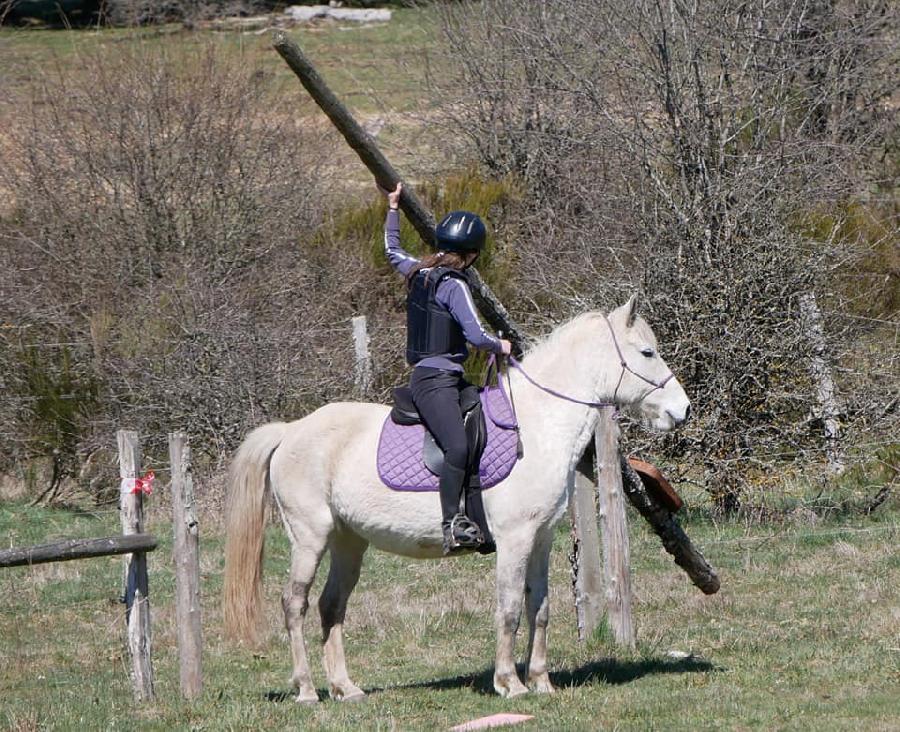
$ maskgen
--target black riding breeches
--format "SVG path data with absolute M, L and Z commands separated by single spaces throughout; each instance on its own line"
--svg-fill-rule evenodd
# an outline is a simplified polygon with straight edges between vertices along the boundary
M 466 469 L 468 462 L 468 444 L 460 404 L 460 395 L 464 389 L 471 386 L 464 378 L 462 372 L 422 367 L 418 367 L 413 370 L 410 380 L 410 387 L 414 403 L 423 421 L 444 453 L 445 464 L 449 464 L 462 470 Z
M 447 526 L 455 514 L 459 512 L 468 461 L 468 444 L 460 404 L 461 392 L 470 385 L 460 372 L 424 367 L 413 368 L 410 383 L 413 401 L 423 421 L 444 453 L 444 459 L 439 486 L 443 523 Z

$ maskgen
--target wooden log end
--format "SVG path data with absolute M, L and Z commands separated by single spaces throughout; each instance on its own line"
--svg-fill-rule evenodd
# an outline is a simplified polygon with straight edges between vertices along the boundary
M 720 588 L 720 581 L 717 575 L 713 573 L 706 582 L 697 585 L 704 594 L 711 595 L 716 594 Z
M 630 456 L 627 461 L 638 474 L 646 489 L 666 508 L 673 513 L 677 513 L 684 505 L 683 501 L 676 491 L 655 466 L 645 461 Z

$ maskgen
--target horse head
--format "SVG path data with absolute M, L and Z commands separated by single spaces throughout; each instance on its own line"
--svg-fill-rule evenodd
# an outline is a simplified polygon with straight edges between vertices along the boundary
M 656 337 L 647 322 L 638 315 L 638 301 L 636 296 L 632 296 L 627 303 L 611 312 L 607 318 L 619 361 L 619 375 L 614 379 L 615 388 L 611 398 L 623 411 L 639 420 L 647 427 L 661 431 L 669 431 L 678 427 L 688 419 L 690 411 L 690 402 L 683 388 L 659 353 Z

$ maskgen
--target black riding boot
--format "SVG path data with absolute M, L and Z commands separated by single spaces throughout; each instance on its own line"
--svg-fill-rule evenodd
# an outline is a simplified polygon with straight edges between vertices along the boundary
M 466 471 L 445 462 L 441 472 L 439 488 L 442 514 L 443 548 L 444 555 L 449 554 L 455 550 L 478 547 L 482 542 L 483 538 L 479 527 L 462 513 L 460 505 Z

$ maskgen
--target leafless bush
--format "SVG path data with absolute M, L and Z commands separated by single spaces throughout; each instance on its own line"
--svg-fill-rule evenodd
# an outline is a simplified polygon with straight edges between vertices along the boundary
M 698 416 L 691 428 L 661 444 L 671 459 L 689 457 L 721 507 L 734 508 L 746 481 L 763 478 L 780 459 L 817 459 L 833 449 L 834 434 L 826 440 L 811 415 L 828 411 L 834 427 L 841 419 L 876 436 L 886 425 L 870 419 L 874 411 L 882 413 L 896 387 L 896 362 L 883 377 L 838 380 L 845 408 L 823 402 L 822 373 L 810 367 L 818 353 L 828 364 L 845 363 L 867 329 L 841 316 L 859 294 L 846 286 L 846 276 L 877 242 L 857 234 L 841 236 L 850 202 L 863 200 L 882 175 L 877 159 L 890 135 L 887 96 L 896 85 L 895 48 L 896 7 L 881 1 L 684 4 L 659 0 L 540 2 L 503 0 L 443 7 L 445 42 L 457 73 L 436 82 L 441 96 L 455 100 L 445 120 L 491 172 L 522 176 L 531 191 L 531 212 L 520 221 L 520 287 L 528 297 L 510 305 L 535 323 L 590 306 L 612 307 L 634 286 L 644 291 L 652 320 L 672 362 L 693 397 Z M 802 298 L 812 298 L 820 318 L 802 317 Z
M 4 264 L 0 279 L 0 377 L 3 389 L 4 462 L 55 454 L 64 473 L 76 475 L 80 457 L 111 441 L 115 428 L 132 427 L 155 437 L 148 450 L 162 453 L 165 433 L 183 428 L 196 438 L 198 451 L 216 461 L 250 427 L 268 419 L 289 417 L 349 389 L 352 364 L 331 347 L 337 329 L 349 331 L 345 303 L 323 298 L 322 280 L 330 284 L 339 275 L 326 275 L 302 245 L 320 219 L 326 201 L 328 144 L 319 131 L 296 120 L 286 107 L 271 92 L 268 75 L 210 47 L 198 55 L 171 57 L 157 48 L 139 45 L 81 59 L 95 70 L 91 77 L 57 71 L 46 74 L 22 125 L 10 131 L 17 158 L 0 171 L 0 188 L 9 192 L 14 212 L 0 223 Z

